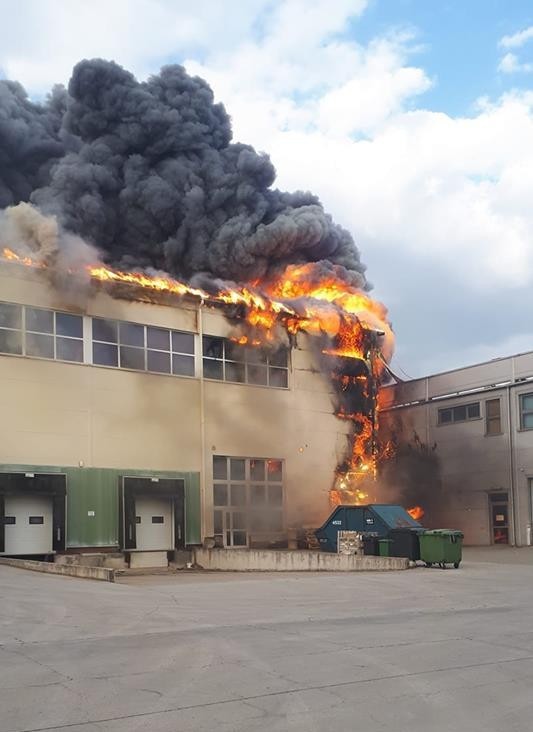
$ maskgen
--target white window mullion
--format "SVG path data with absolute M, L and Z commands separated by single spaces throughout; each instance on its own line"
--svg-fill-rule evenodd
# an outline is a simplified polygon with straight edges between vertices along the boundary
M 83 363 L 88 364 L 93 364 L 92 343 L 92 320 L 91 316 L 85 315 L 83 317 Z

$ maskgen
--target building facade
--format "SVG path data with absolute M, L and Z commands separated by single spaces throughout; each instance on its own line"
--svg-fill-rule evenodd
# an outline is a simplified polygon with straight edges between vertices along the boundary
M 428 445 L 436 445 L 436 454 L 439 458 L 442 500 L 436 520 L 438 525 L 461 529 L 465 535 L 465 542 L 473 545 L 508 544 L 523 546 L 532 544 L 533 502 L 533 351 L 398 384 L 382 389 L 382 421 L 391 427 L 399 420 L 406 435 L 416 434 Z
M 38 271 L 15 264 L 0 265 L 0 554 L 39 554 L 94 548 L 127 551 L 181 548 L 215 536 L 221 545 L 239 547 L 284 542 L 288 528 L 319 524 L 328 513 L 328 495 L 335 467 L 346 451 L 348 426 L 334 416 L 331 383 L 315 366 L 305 334 L 293 346 L 266 351 L 241 346 L 229 339 L 235 330 L 222 311 L 207 307 L 195 300 L 175 299 L 170 306 L 122 299 L 100 290 L 79 298 L 78 304 L 50 286 Z

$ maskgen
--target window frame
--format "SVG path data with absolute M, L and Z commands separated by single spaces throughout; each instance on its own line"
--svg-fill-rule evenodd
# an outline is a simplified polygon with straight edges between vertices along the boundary
M 523 404 L 524 399 L 528 397 L 533 398 L 533 392 L 526 392 L 518 395 L 519 399 L 520 430 L 521 431 L 526 431 L 533 430 L 533 426 L 529 427 L 524 425 L 524 417 L 526 416 L 533 415 L 533 409 L 525 410 Z
M 286 532 L 286 501 L 285 478 L 285 462 L 282 458 L 246 457 L 230 455 L 212 455 L 213 518 L 215 535 L 220 535 L 216 525 L 221 526 L 223 545 L 228 548 L 245 548 L 250 545 L 250 537 L 281 538 Z M 232 477 L 232 461 L 239 462 L 244 460 L 244 478 Z M 268 462 L 280 465 L 280 480 L 269 480 Z M 264 463 L 263 479 L 252 477 L 252 466 L 255 461 Z M 215 476 L 214 463 L 226 459 L 225 478 Z M 234 501 L 233 487 L 244 488 L 245 502 Z M 245 528 L 235 528 L 233 514 L 245 515 Z M 259 517 L 266 517 L 270 524 L 260 529 L 254 527 L 254 521 Z M 242 533 L 246 533 L 246 544 L 235 544 L 233 532 Z M 215 500 L 215 493 L 221 493 L 223 487 L 227 503 L 222 504 Z M 253 500 L 258 487 L 262 488 L 263 500 L 259 501 Z M 279 528 L 273 528 L 275 519 Z
M 201 354 L 202 376 L 205 380 L 238 384 L 256 387 L 289 390 L 290 386 L 289 376 L 290 370 L 290 348 L 284 347 L 286 355 L 286 365 L 279 365 L 276 361 L 279 355 L 279 349 L 271 354 L 269 351 L 260 351 L 258 346 L 242 345 L 231 339 L 215 335 L 203 334 L 201 341 Z M 205 354 L 205 347 L 206 339 L 212 339 L 221 345 L 221 356 Z M 265 369 L 266 377 L 266 383 L 259 383 L 250 379 L 250 373 L 258 369 Z M 221 368 L 221 378 L 205 374 L 207 365 L 220 364 Z M 241 366 L 243 371 L 243 380 L 228 378 L 228 371 L 233 370 L 236 374 Z M 271 382 L 280 371 L 285 375 L 286 385 L 279 385 Z M 259 354 L 263 355 L 259 360 L 249 356 Z M 237 349 L 242 349 L 242 358 L 237 357 L 241 355 Z M 232 352 L 228 352 L 231 347 Z
M 55 361 L 70 364 L 81 364 L 85 362 L 84 316 L 80 314 L 33 305 L 1 301 L 0 306 L 5 305 L 20 308 L 20 327 L 14 328 L 7 326 L 0 326 L 0 330 L 20 334 L 20 352 L 0 351 L 1 356 L 16 356 L 47 361 Z M 81 335 L 77 336 L 68 335 L 58 332 L 58 317 L 62 315 L 79 319 L 81 326 Z M 51 330 L 39 330 L 38 327 L 29 328 L 27 318 L 30 311 L 41 311 L 52 315 Z M 28 344 L 33 337 L 45 337 L 51 339 L 52 347 L 52 356 L 28 353 Z M 58 356 L 58 346 L 66 342 L 71 342 L 81 346 L 81 359 L 69 359 Z
M 91 357 L 90 364 L 94 366 L 162 376 L 173 376 L 183 378 L 196 378 L 197 372 L 196 362 L 197 356 L 197 344 L 195 332 L 177 330 L 157 325 L 119 320 L 97 316 L 90 316 L 90 331 Z M 106 321 L 113 324 L 116 332 L 116 340 L 94 339 L 94 321 Z M 96 362 L 94 356 L 94 348 L 95 344 L 114 348 L 116 355 L 116 365 Z M 126 330 L 126 326 L 137 326 L 142 328 L 142 345 L 132 345 L 122 341 L 121 336 L 122 329 Z M 129 350 L 142 351 L 143 355 L 143 368 L 135 368 L 131 366 L 123 365 L 123 349 Z M 149 329 L 153 329 L 167 333 L 169 350 L 149 346 Z M 162 354 L 168 356 L 169 371 L 149 368 L 150 354 Z M 192 352 L 174 351 L 174 334 L 180 335 L 191 336 L 191 342 Z M 175 363 L 186 357 L 192 367 L 191 373 L 175 373 Z
M 503 433 L 502 415 L 501 408 L 501 397 L 496 397 L 485 400 L 485 435 L 490 437 L 495 436 L 502 435 Z M 498 403 L 498 412 L 497 416 L 489 415 L 489 404 L 494 404 Z M 498 431 L 490 431 L 489 426 L 492 423 L 497 421 L 499 425 Z
M 452 406 L 439 408 L 437 410 L 437 425 L 438 427 L 470 422 L 482 419 L 480 400 L 475 402 L 461 403 Z M 454 409 L 465 409 L 465 417 L 456 419 L 454 416 Z M 469 408 L 473 407 L 477 406 L 479 413 L 475 416 L 469 416 Z M 450 421 L 442 421 L 442 414 L 450 411 L 451 417 Z

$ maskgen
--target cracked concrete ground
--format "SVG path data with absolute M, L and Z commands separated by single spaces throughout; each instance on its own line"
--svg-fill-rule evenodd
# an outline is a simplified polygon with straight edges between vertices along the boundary
M 209 730 L 259 732 L 291 731 L 460 732 L 529 732 L 533 726 L 533 550 L 468 549 L 460 570 L 421 569 L 395 573 L 283 574 L 186 574 L 130 578 L 114 584 L 41 574 L 0 566 L 0 732 L 67 730 L 74 732 L 201 732 Z

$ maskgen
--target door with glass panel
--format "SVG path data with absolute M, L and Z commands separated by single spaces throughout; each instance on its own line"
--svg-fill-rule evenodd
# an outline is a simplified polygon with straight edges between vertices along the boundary
M 227 547 L 245 547 L 250 545 L 251 541 L 259 543 L 280 540 L 283 534 L 283 465 L 281 460 L 265 458 L 237 458 L 225 456 L 213 456 L 213 467 L 214 534 L 218 541 Z

